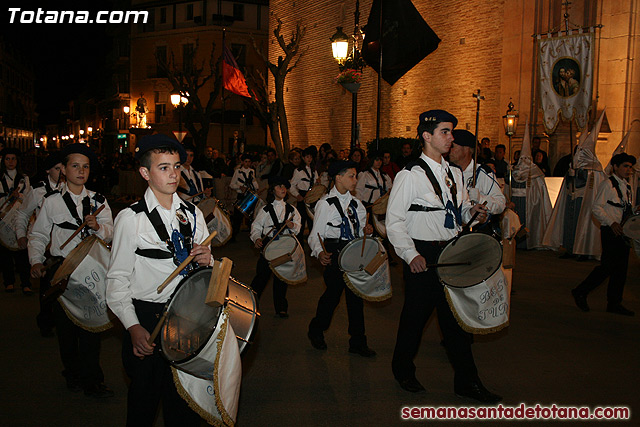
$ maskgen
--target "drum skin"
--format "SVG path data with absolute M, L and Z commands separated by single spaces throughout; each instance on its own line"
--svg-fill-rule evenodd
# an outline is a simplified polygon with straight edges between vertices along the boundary
M 623 229 L 623 233 L 625 236 L 635 240 L 640 240 L 640 214 L 636 214 L 629 217 L 624 221 L 622 225 Z
M 455 237 L 443 250 L 438 259 L 438 264 L 471 262 L 471 265 L 464 265 L 445 267 L 437 267 L 437 272 L 442 282 L 453 287 L 469 287 L 480 283 L 493 275 L 500 267 L 502 260 L 502 248 L 499 242 L 491 236 L 480 233 L 471 233 Z

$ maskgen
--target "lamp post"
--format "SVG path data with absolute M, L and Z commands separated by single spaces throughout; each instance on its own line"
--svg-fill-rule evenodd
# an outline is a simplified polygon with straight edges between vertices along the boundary
M 123 108 L 123 110 L 125 118 L 125 129 L 129 129 L 129 125 L 130 109 L 129 105 L 125 105 Z
M 182 133 L 182 108 L 178 108 L 185 106 L 188 102 L 188 93 L 183 94 L 176 92 L 170 95 L 170 100 L 174 108 L 178 109 L 179 117 L 179 132 Z
M 359 19 L 360 15 L 359 8 L 359 0 L 356 0 L 356 5 L 354 15 L 355 20 L 354 32 L 352 38 L 352 48 L 349 54 L 349 37 L 342 31 L 342 27 L 337 27 L 337 32 L 331 37 L 332 49 L 334 59 L 338 62 L 340 71 L 347 69 L 361 71 L 364 65 L 361 55 L 362 42 L 364 35 L 359 26 Z M 357 119 L 357 91 L 360 84 L 356 84 L 353 88 L 347 88 L 352 94 L 351 136 L 350 148 L 354 149 L 358 140 Z
M 512 141 L 512 137 L 516 131 L 518 119 L 518 113 L 512 101 L 510 100 L 506 114 L 503 117 L 503 124 L 505 133 L 508 137 L 509 141 L 509 145 L 508 156 L 509 161 L 508 165 L 509 175 L 509 199 L 511 199 L 512 191 L 512 170 L 511 163 Z

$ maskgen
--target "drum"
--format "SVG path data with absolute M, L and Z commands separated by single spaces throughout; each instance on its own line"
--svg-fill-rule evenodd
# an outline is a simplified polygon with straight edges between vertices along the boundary
M 640 214 L 636 214 L 628 217 L 622 224 L 623 232 L 625 236 L 635 240 L 640 240 Z
M 14 223 L 18 214 L 18 208 L 20 207 L 20 203 L 15 203 L 8 212 L 4 215 L 0 221 L 0 244 L 9 249 L 10 250 L 15 251 L 19 250 L 17 241 L 17 237 L 15 231 Z
M 216 230 L 217 234 L 211 242 L 212 246 L 217 247 L 225 245 L 232 238 L 232 228 L 231 221 L 225 209 L 224 209 L 216 198 L 211 197 L 203 200 L 198 204 L 198 208 L 203 212 L 209 233 Z
M 389 196 L 390 192 L 387 192 L 373 203 L 371 209 L 373 214 L 381 215 L 385 215 L 386 213 Z
M 238 201 L 234 204 L 235 208 L 248 218 L 251 218 L 257 206 L 259 198 L 258 194 L 248 189 L 244 194 L 242 200 Z
M 303 250 L 296 237 L 292 235 L 280 235 L 278 239 L 270 241 L 264 248 L 263 254 L 275 276 L 287 284 L 298 284 L 307 281 L 306 264 L 305 255 Z
M 481 233 L 471 233 L 459 236 L 450 241 L 441 253 L 437 261 L 438 264 L 453 264 L 471 263 L 466 265 L 436 267 L 438 276 L 443 283 L 449 286 L 463 288 L 476 285 L 492 276 L 500 267 L 502 260 L 502 248 L 499 242 L 491 236 Z
M 254 292 L 250 288 L 230 277 L 228 285 L 227 296 L 224 306 L 214 308 L 205 303 L 212 271 L 212 267 L 203 267 L 193 271 L 181 280 L 172 298 L 165 309 L 166 319 L 161 331 L 161 349 L 168 361 L 178 368 L 200 378 L 213 379 L 217 348 L 217 339 L 225 320 L 225 312 L 229 313 L 229 322 L 236 336 L 240 353 L 244 350 L 254 334 L 258 317 L 257 302 Z
M 91 332 L 100 332 L 108 329 L 113 326 L 112 320 L 114 316 L 108 309 L 106 299 L 106 276 L 110 258 L 110 251 L 106 243 L 96 236 L 92 235 L 83 240 L 77 247 L 72 250 L 55 273 L 51 281 L 52 287 L 64 281 L 68 281 L 66 288 L 58 299 L 67 315 L 72 321 L 80 327 Z
M 315 213 L 315 205 L 319 199 L 323 197 L 327 193 L 327 189 L 324 185 L 320 184 L 315 184 L 306 194 L 304 198 L 305 208 L 309 217 L 313 220 Z
M 384 214 L 375 214 L 375 212 L 372 216 L 372 220 L 373 226 L 382 239 L 384 239 L 387 237 L 386 226 L 386 215 Z
M 389 265 L 386 252 L 380 240 L 376 238 L 367 237 L 363 247 L 363 238 L 354 239 L 343 248 L 338 257 L 338 265 L 344 273 L 344 280 L 348 287 L 358 296 L 369 301 L 381 301 L 390 298 L 392 294 Z

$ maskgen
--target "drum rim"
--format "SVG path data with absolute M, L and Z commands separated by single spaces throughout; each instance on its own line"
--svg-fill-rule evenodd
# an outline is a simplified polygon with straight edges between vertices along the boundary
M 343 247 L 338 256 L 338 266 L 341 271 L 346 273 L 358 271 L 364 271 L 364 269 L 354 270 L 347 271 L 342 268 L 341 261 L 346 249 L 356 244 L 355 242 L 361 242 L 365 237 L 359 237 L 350 241 Z M 378 246 L 378 250 L 381 251 L 380 247 L 381 245 L 379 239 L 376 237 L 371 236 L 367 236 L 367 240 L 375 241 Z M 382 252 L 386 252 L 383 247 Z
M 296 244 L 292 249 L 292 251 L 288 252 L 290 255 L 294 253 L 298 245 L 300 245 L 300 244 L 295 235 L 285 234 L 281 234 L 279 237 L 282 239 L 293 238 L 296 243 Z M 266 258 L 266 252 L 268 247 L 273 243 L 279 240 L 281 239 L 276 240 L 271 240 L 264 248 L 262 252 L 262 254 L 265 258 L 267 261 L 271 261 L 270 259 Z
M 501 256 L 500 261 L 495 269 L 484 279 L 477 283 L 471 285 L 465 286 L 458 286 L 450 284 L 446 282 L 441 278 L 438 267 L 436 267 L 436 273 L 440 282 L 444 285 L 455 288 L 463 289 L 473 287 L 478 285 L 484 282 L 489 278 L 495 274 L 497 270 L 501 268 L 502 262 L 502 258 Z M 480 235 L 485 236 L 496 244 L 500 247 L 500 251 L 502 252 L 502 247 L 501 243 L 491 236 L 487 234 L 478 232 L 473 233 L 462 234 L 453 238 L 447 242 L 438 256 L 438 263 L 442 254 L 447 247 L 454 242 L 466 236 L 475 235 Z
M 241 282 L 232 276 L 229 276 L 229 279 L 244 288 L 245 288 L 251 292 L 255 306 L 254 318 L 255 320 L 251 329 L 248 336 L 245 338 L 240 337 L 243 342 L 239 349 L 241 356 L 246 351 L 248 347 L 256 341 L 254 339 L 258 331 L 258 326 L 259 320 L 261 316 L 259 308 L 259 300 L 255 291 L 252 287 Z M 238 334 L 234 329 L 234 338 L 238 341 Z M 231 321 L 231 313 L 229 316 L 229 321 Z
M 179 364 L 183 364 L 189 362 L 199 355 L 209 342 L 217 327 L 220 317 L 223 313 L 224 307 L 219 307 L 218 319 L 216 322 L 216 327 L 208 334 L 207 339 L 204 345 L 197 349 L 194 353 L 179 361 L 169 359 L 163 348 L 164 336 L 164 331 L 168 322 L 168 316 L 162 327 L 160 333 L 160 350 L 166 360 L 179 369 L 181 368 Z M 209 266 L 202 266 L 192 271 L 180 281 L 167 303 L 160 317 L 164 316 L 168 311 L 179 289 L 184 285 L 185 281 L 191 276 L 204 270 L 213 270 L 213 267 Z

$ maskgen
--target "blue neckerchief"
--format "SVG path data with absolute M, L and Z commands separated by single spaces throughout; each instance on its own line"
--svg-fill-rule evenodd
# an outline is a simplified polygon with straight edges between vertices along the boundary
M 183 234 L 178 231 L 174 229 L 171 236 L 171 241 L 173 245 L 174 251 L 174 257 L 177 261 L 179 265 L 181 263 L 189 256 L 189 252 L 186 247 Z M 191 263 L 179 273 L 183 276 L 189 273 L 192 269 Z
M 460 225 L 462 225 L 462 221 L 460 211 L 460 209 L 454 206 L 451 200 L 448 200 L 445 209 L 446 211 L 444 227 L 448 229 L 452 229 L 455 227 L 454 220 L 455 215 L 455 222 Z
M 356 237 L 358 237 L 358 231 L 360 227 L 359 220 L 357 214 L 357 203 L 353 198 L 347 208 L 347 216 L 343 216 L 340 228 L 341 233 L 340 238 L 342 240 L 352 240 Z M 349 223 L 349 221 L 353 229 L 353 233 Z

